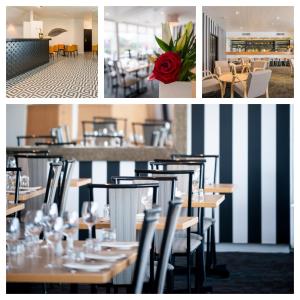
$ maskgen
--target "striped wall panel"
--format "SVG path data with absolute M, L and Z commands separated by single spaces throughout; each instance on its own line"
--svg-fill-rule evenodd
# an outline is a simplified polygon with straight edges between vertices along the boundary
M 245 243 L 280 244 L 290 244 L 290 186 L 293 182 L 290 178 L 290 172 L 293 160 L 290 156 L 290 105 L 235 105 L 192 105 L 191 134 L 192 138 L 191 145 L 192 153 L 220 153 L 220 160 L 217 179 L 220 182 L 232 182 L 237 186 L 237 190 L 231 195 L 227 195 L 224 203 L 216 213 L 216 221 L 219 226 L 216 233 L 217 241 L 224 242 Z M 211 171 L 207 170 L 210 166 L 206 166 L 206 180 L 211 181 Z
M 202 39 L 202 43 L 203 51 L 202 49 L 203 69 L 205 70 L 209 70 L 213 71 L 213 67 L 210 60 L 210 55 L 209 51 L 210 47 L 210 35 L 212 34 L 218 37 L 218 59 L 221 60 L 225 59 L 226 43 L 226 35 L 225 31 L 208 16 L 204 13 L 203 12 L 202 25 L 203 30 Z

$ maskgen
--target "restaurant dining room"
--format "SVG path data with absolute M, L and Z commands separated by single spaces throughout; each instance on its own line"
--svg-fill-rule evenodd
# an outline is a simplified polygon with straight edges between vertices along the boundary
M 6 6 L 6 98 L 97 98 L 98 94 L 98 6 Z
M 8 104 L 6 108 L 6 293 L 44 294 L 89 294 L 93 293 L 112 294 L 188 294 L 193 293 L 230 294 L 294 294 L 294 206 L 293 105 L 283 104 L 152 104 L 108 104 L 104 105 L 84 104 L 46 104 L 42 105 Z
M 104 93 L 106 98 L 195 98 L 196 92 L 196 6 L 105 6 L 104 11 Z
M 218 6 L 203 6 L 203 23 L 202 32 L 203 44 L 202 60 L 203 64 L 202 73 L 202 96 L 206 98 L 219 98 L 223 97 L 240 98 L 294 98 L 294 6 Z

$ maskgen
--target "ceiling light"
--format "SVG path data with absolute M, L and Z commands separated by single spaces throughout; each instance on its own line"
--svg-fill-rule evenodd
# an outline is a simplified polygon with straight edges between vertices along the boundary
M 240 30 L 243 30 L 243 26 L 240 26 Z
M 235 11 L 235 14 L 238 15 L 241 13 L 239 11 Z
M 160 12 L 161 15 L 165 15 L 165 12 L 163 11 Z
M 279 20 L 281 18 L 278 16 L 276 16 L 276 20 Z

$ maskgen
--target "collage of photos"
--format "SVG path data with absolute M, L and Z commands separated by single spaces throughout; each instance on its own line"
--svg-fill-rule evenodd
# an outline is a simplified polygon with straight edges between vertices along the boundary
M 128 294 L 226 294 L 294 294 L 294 192 L 294 154 L 296 147 L 295 124 L 297 117 L 294 100 L 298 83 L 294 82 L 294 62 L 296 6 L 288 0 L 281 6 L 266 0 L 240 5 L 238 1 L 218 5 L 217 1 L 143 1 L 74 1 L 70 4 L 54 0 L 50 3 L 40 0 L 40 7 L 28 0 L 10 2 L 5 0 L 0 6 L 6 18 L 6 81 L 3 85 L 3 133 L 6 137 L 6 190 L 6 273 L 3 291 L 7 294 L 111 294 L 118 298 Z

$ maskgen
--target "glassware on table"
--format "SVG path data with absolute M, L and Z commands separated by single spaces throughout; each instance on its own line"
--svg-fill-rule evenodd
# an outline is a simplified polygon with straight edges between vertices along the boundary
M 20 177 L 20 186 L 24 188 L 29 188 L 30 184 L 30 181 L 29 176 L 24 175 Z
M 103 219 L 108 220 L 110 220 L 110 208 L 108 204 L 105 204 L 103 210 Z
M 102 241 L 105 242 L 115 242 L 116 240 L 116 230 L 112 228 L 107 228 L 109 229 L 105 228 L 107 229 L 102 229 L 101 231 L 102 235 L 101 233 Z
M 152 198 L 153 200 L 152 194 L 149 188 L 149 193 L 148 191 L 147 195 L 143 195 L 141 198 L 141 202 L 145 208 L 147 211 L 147 209 L 151 209 L 152 205 Z
M 17 251 L 13 251 L 13 245 L 17 246 L 16 245 L 20 234 L 20 224 L 19 219 L 14 217 L 15 218 L 6 218 L 6 239 L 7 249 L 8 259 L 6 267 L 7 270 L 15 268 L 12 265 L 10 260 L 11 256 L 17 254 Z M 16 246 L 15 249 L 17 249 Z
M 30 249 L 34 251 L 30 251 L 29 257 L 35 257 L 38 243 L 39 243 L 39 237 L 43 228 L 43 214 L 42 210 L 31 210 L 27 211 L 24 218 L 25 230 L 25 242 L 27 246 L 27 247 L 32 248 Z
M 51 244 L 48 238 L 51 233 L 52 227 L 53 227 L 57 217 L 58 217 L 58 210 L 56 202 L 49 206 L 47 203 L 44 203 L 41 209 L 43 213 L 43 222 L 42 220 L 44 237 L 46 244 L 41 247 L 44 248 L 49 248 Z
M 195 170 L 192 178 L 192 186 L 193 194 L 199 194 L 199 190 L 200 186 L 199 187 L 200 173 L 200 169 L 196 169 L 198 170 Z
M 62 247 L 61 243 L 63 235 L 63 218 L 61 217 L 57 217 L 53 225 L 49 231 L 46 233 L 48 234 L 48 238 L 47 238 L 50 243 L 52 249 L 51 250 L 51 256 L 50 263 L 45 267 L 50 268 L 54 268 L 59 267 L 55 260 L 55 256 L 61 256 L 63 251 L 62 252 Z
M 7 168 L 16 168 L 16 161 L 14 156 L 9 156 L 7 160 Z
M 79 226 L 79 222 L 78 213 L 74 211 L 72 212 L 64 212 L 62 217 L 63 219 L 63 234 L 66 236 L 67 240 L 67 255 L 72 254 L 74 247 L 74 242 L 73 237 L 75 233 L 76 232 L 77 232 Z
M 92 239 L 92 228 L 94 224 L 95 224 L 98 217 L 98 206 L 96 202 L 89 201 L 85 201 L 84 203 L 83 201 L 82 209 L 81 213 L 83 221 L 88 227 L 89 233 L 89 239 Z

